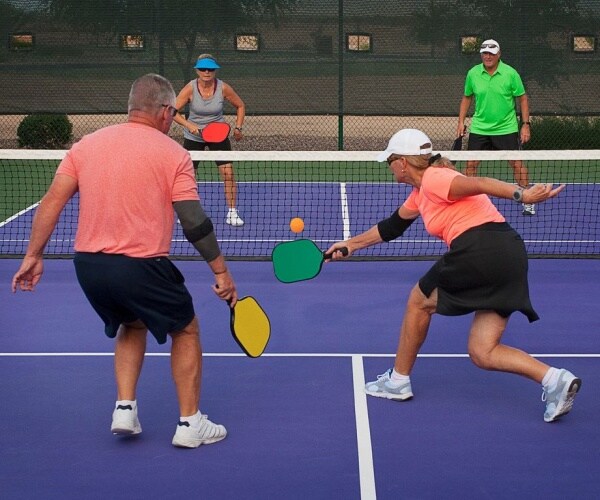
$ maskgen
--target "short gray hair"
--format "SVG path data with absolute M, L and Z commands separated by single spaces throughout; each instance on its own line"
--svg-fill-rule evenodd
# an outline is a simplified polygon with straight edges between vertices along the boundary
M 128 102 L 128 111 L 137 110 L 153 113 L 164 104 L 172 104 L 175 99 L 175 94 L 172 83 L 161 75 L 150 73 L 136 79 L 133 83 L 130 92 Z

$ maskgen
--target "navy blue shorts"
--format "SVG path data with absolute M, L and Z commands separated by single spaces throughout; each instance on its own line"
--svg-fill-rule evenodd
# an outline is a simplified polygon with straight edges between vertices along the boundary
M 121 324 L 141 320 L 161 345 L 167 341 L 167 334 L 184 329 L 193 319 L 195 315 L 192 298 L 185 285 L 183 275 L 167 257 L 147 258 L 135 258 L 119 255 L 100 253 L 85 253 L 79 252 L 73 257 L 77 278 L 89 302 L 105 324 L 105 334 L 114 339 Z
M 229 138 L 227 138 L 223 141 L 219 143 L 209 143 L 191 140 L 186 138 L 184 138 L 183 146 L 186 150 L 191 151 L 203 151 L 207 149 L 210 151 L 231 151 L 232 149 L 231 143 Z M 216 166 L 225 165 L 233 162 L 229 160 L 230 161 L 216 161 Z M 197 169 L 199 162 L 194 160 L 193 164 L 195 169 Z

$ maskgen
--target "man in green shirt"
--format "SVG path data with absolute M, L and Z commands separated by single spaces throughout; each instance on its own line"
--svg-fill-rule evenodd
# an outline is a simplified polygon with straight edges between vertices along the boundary
M 501 53 L 499 43 L 492 39 L 483 42 L 480 49 L 482 63 L 475 66 L 468 71 L 465 82 L 464 94 L 460 103 L 457 136 L 465 135 L 465 119 L 472 102 L 475 97 L 475 111 L 472 118 L 468 143 L 468 150 L 520 150 L 520 145 L 530 140 L 530 128 L 528 99 L 520 76 L 515 69 L 501 61 Z M 528 171 L 521 160 L 509 160 L 516 182 L 525 189 L 529 184 Z M 476 176 L 479 161 L 468 161 L 465 173 L 469 176 Z M 535 205 L 532 204 L 523 204 L 523 215 L 535 215 Z M 515 99 L 519 100 L 522 121 L 520 132 L 515 107 Z

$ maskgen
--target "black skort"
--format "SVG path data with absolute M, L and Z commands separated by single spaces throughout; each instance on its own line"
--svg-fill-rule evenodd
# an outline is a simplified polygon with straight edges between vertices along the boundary
M 232 151 L 232 146 L 229 138 L 227 138 L 223 141 L 219 143 L 211 143 L 196 141 L 185 138 L 183 144 L 184 148 L 189 151 L 203 151 L 207 150 L 212 151 Z M 225 161 L 217 161 L 215 162 L 217 166 L 225 165 L 233 162 L 231 160 Z M 194 169 L 198 169 L 199 161 L 193 161 Z
M 520 235 L 506 223 L 487 223 L 464 232 L 453 241 L 450 248 L 419 281 L 420 290 L 428 297 L 437 287 L 438 293 L 437 313 L 447 316 L 463 315 L 479 310 L 493 310 L 503 317 L 507 317 L 516 311 L 523 313 L 531 323 L 539 318 L 530 301 L 527 275 L 528 271 L 528 259 L 524 243 Z

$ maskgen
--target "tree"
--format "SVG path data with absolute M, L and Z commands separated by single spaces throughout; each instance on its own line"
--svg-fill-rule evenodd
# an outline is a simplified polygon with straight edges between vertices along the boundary
M 433 44 L 442 37 L 456 39 L 461 35 L 480 34 L 483 39 L 492 38 L 498 41 L 506 58 L 521 74 L 525 80 L 534 80 L 542 85 L 555 86 L 560 75 L 566 74 L 572 69 L 564 64 L 565 47 L 554 44 L 553 36 L 562 35 L 568 36 L 574 26 L 588 25 L 589 13 L 583 12 L 579 0 L 546 0 L 542 1 L 502 0 L 431 0 L 423 3 L 423 13 L 413 17 L 413 31 L 417 40 L 422 41 L 431 40 Z
M 92 32 L 106 32 L 116 34 L 134 30 L 154 34 L 158 42 L 159 50 L 169 50 L 181 68 L 184 81 L 188 79 L 193 61 L 197 55 L 197 42 L 201 36 L 210 41 L 213 47 L 218 48 L 236 32 L 242 29 L 251 29 L 257 21 L 277 23 L 282 16 L 297 4 L 300 0 L 105 0 L 101 2 L 94 0 L 44 0 L 49 14 L 57 20 L 77 26 L 77 30 L 86 29 Z

